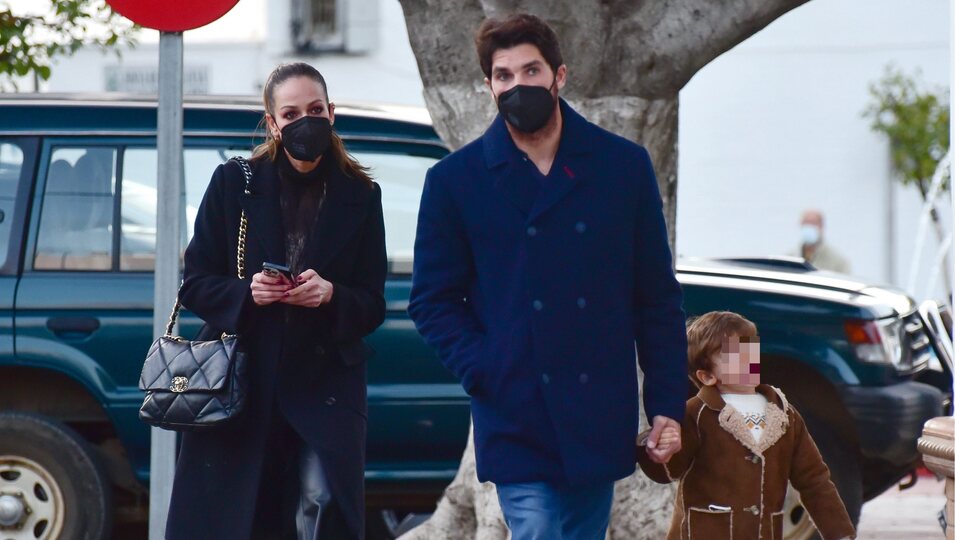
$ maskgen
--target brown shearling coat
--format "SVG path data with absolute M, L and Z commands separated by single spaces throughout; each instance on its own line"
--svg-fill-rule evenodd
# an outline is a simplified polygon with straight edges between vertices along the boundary
M 680 481 L 668 540 L 749 540 L 776 540 L 782 538 L 783 508 L 788 482 L 799 492 L 802 502 L 824 540 L 854 537 L 855 531 L 837 491 L 830 479 L 829 471 L 798 412 L 790 405 L 781 391 L 769 385 L 760 385 L 755 389 L 767 398 L 766 426 L 758 443 L 754 440 L 738 411 L 725 403 L 716 387 L 706 385 L 688 403 L 682 429 L 682 449 L 665 465 L 651 462 L 644 446 L 638 446 L 638 460 L 644 472 L 659 484 Z

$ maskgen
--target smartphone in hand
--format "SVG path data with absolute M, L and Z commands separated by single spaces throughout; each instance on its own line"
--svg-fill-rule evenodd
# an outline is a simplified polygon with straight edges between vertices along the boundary
M 286 279 L 289 285 L 294 286 L 296 285 L 295 277 L 292 274 L 291 270 L 286 266 L 276 264 L 268 262 L 263 262 L 262 271 L 267 276 L 275 278 L 282 276 Z

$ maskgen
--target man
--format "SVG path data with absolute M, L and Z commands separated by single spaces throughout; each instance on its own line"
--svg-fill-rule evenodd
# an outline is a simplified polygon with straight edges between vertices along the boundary
M 848 261 L 829 245 L 823 243 L 823 214 L 817 210 L 806 210 L 803 214 L 801 220 L 801 245 L 797 254 L 812 264 L 817 268 L 845 274 L 849 274 L 851 270 Z
M 633 473 L 639 409 L 634 341 L 645 376 L 644 402 L 652 422 L 651 448 L 665 427 L 677 428 L 684 413 L 687 388 L 685 321 L 680 287 L 674 276 L 659 192 L 647 150 L 591 124 L 557 96 L 568 80 L 555 33 L 543 21 L 527 14 L 485 21 L 476 34 L 477 51 L 490 93 L 501 112 L 483 136 L 437 163 L 427 175 L 419 212 L 410 313 L 420 332 L 471 396 L 478 479 L 495 482 L 505 518 L 514 539 L 602 539 L 608 524 L 614 481 Z M 664 462 L 680 448 L 677 443 L 655 447 L 654 458 Z

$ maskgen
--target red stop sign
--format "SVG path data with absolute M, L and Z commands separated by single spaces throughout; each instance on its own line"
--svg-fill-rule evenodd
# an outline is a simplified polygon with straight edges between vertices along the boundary
M 197 28 L 213 22 L 225 14 L 237 4 L 239 0 L 106 0 L 109 5 L 117 12 L 141 26 L 167 32 L 178 32 Z

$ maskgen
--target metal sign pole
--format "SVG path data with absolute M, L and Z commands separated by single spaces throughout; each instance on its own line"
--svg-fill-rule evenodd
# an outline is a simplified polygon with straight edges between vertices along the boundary
M 164 333 L 167 315 L 178 291 L 180 268 L 181 193 L 184 182 L 182 143 L 183 117 L 182 108 L 183 86 L 183 32 L 161 32 L 159 48 L 159 77 L 157 121 L 157 151 L 158 165 L 157 188 L 157 226 L 154 295 L 154 336 L 158 337 Z M 177 434 L 154 427 L 151 431 L 149 540 L 163 540 L 175 468 Z

